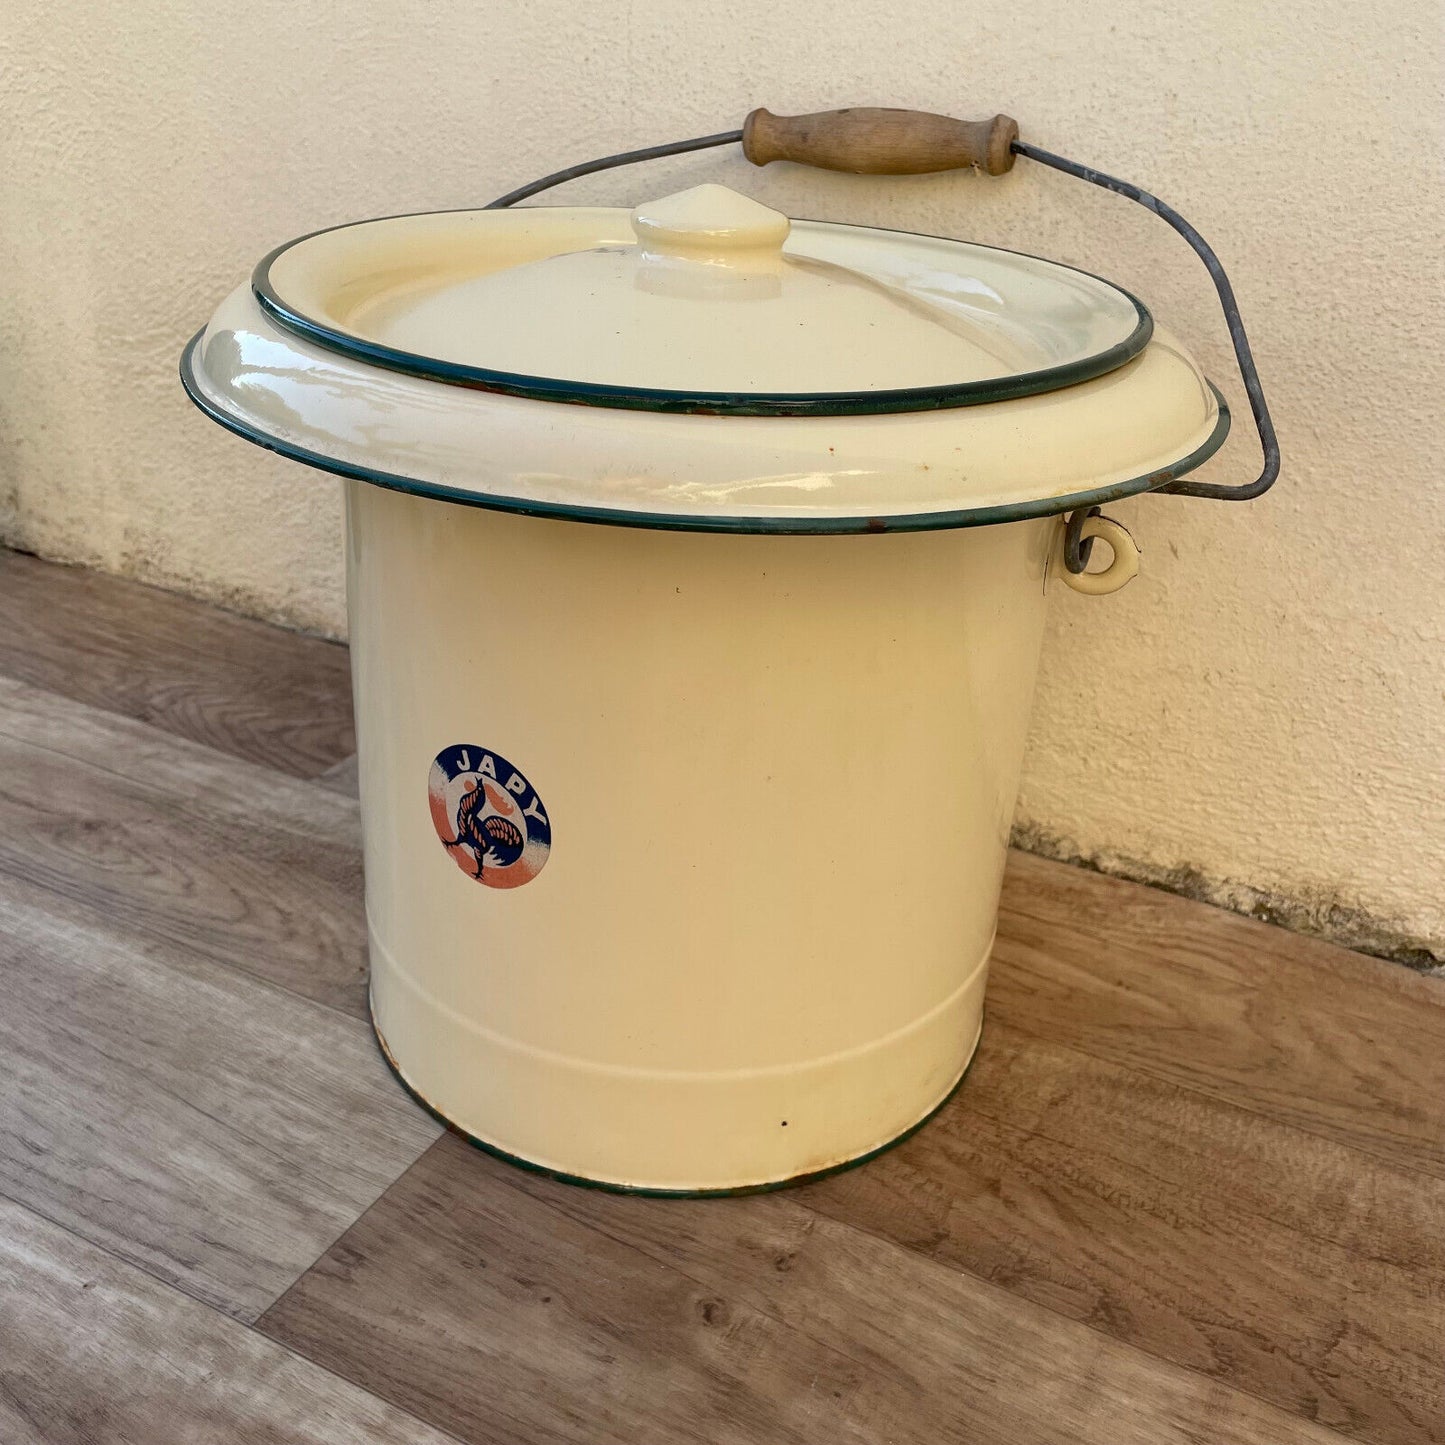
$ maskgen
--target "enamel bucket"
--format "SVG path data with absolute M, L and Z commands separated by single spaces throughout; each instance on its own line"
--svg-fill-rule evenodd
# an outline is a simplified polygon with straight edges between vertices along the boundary
M 949 240 L 787 218 L 717 185 L 634 207 L 498 209 L 390 218 L 317 233 L 272 252 L 188 348 L 182 374 L 197 404 L 233 431 L 346 479 L 347 560 L 374 1020 L 386 1056 L 410 1091 L 484 1148 L 569 1179 L 661 1192 L 737 1191 L 806 1177 L 864 1158 L 916 1128 L 959 1084 L 978 1043 L 997 905 L 1049 595 L 1114 591 L 1138 570 L 1137 548 L 1095 505 L 1176 480 L 1222 445 L 1229 414 L 1186 350 L 1120 287 L 1052 262 Z M 1082 567 L 1093 537 L 1113 554 L 1102 572 Z

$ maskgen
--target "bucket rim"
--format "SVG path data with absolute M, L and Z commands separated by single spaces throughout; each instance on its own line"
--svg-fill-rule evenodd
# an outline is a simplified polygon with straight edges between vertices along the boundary
M 375 468 L 329 456 L 262 431 L 225 410 L 205 394 L 197 374 L 196 355 L 207 331 L 203 326 L 184 348 L 179 367 L 181 383 L 193 405 L 217 424 L 248 441 L 285 458 L 334 475 L 433 500 L 546 519 L 651 530 L 750 535 L 856 535 L 945 530 L 995 525 L 1058 515 L 1159 489 L 1197 469 L 1221 449 L 1231 430 L 1231 414 L 1226 399 L 1212 381 L 1205 380 L 1218 406 L 1217 420 L 1206 439 L 1178 461 L 1154 471 L 1080 491 L 971 508 L 878 515 L 773 516 L 663 513 L 558 502 L 473 491 Z

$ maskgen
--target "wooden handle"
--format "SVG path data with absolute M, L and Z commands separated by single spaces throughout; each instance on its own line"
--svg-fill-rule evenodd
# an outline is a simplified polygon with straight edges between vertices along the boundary
M 1017 122 L 1001 114 L 988 121 L 969 122 L 929 113 L 889 108 L 852 108 L 792 117 L 775 115 L 762 108 L 749 113 L 743 129 L 742 149 L 749 160 L 760 166 L 781 159 L 839 171 L 872 174 L 913 174 L 976 166 L 992 176 L 1009 171 L 1015 159 L 1010 145 L 1019 137 Z

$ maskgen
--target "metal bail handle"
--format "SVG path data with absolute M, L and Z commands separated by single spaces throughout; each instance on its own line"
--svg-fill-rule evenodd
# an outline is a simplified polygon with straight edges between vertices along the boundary
M 800 116 L 777 116 L 764 109 L 754 110 L 740 129 L 608 156 L 569 167 L 517 189 L 492 202 L 488 208 L 504 208 L 576 177 L 641 161 L 740 142 L 747 159 L 760 166 L 781 159 L 839 171 L 873 174 L 917 174 L 972 166 L 994 176 L 1011 170 L 1016 156 L 1022 156 L 1133 200 L 1161 218 L 1186 240 L 1208 270 L 1222 308 L 1262 448 L 1264 466 L 1255 482 L 1231 487 L 1171 478 L 1166 471 L 1156 491 L 1186 496 L 1241 501 L 1261 496 L 1276 481 L 1281 463 L 1277 439 L 1234 293 L 1218 257 L 1197 230 L 1171 207 L 1139 187 L 1019 140 L 1017 123 L 1003 114 L 986 121 L 969 122 L 935 114 L 898 109 L 857 107 Z M 1076 577 L 1083 574 L 1088 552 L 1065 555 L 1066 569 Z

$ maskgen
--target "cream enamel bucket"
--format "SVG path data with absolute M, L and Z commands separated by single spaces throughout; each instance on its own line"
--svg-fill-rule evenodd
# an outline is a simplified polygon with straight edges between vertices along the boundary
M 957 1084 L 978 1040 L 989 951 L 1045 612 L 1044 575 L 1054 522 L 873 538 L 724 537 L 601 529 L 442 505 L 348 482 L 348 553 L 375 1021 L 400 1073 L 419 1097 L 489 1145 L 542 1167 L 591 1179 L 669 1189 L 729 1188 L 811 1173 L 877 1149 L 917 1123 Z M 417 764 L 454 739 L 475 739 L 528 769 L 554 829 L 551 854 L 536 880 L 499 898 L 441 860 L 430 818 L 416 807 Z M 469 593 L 474 555 L 497 560 L 490 580 L 524 595 L 538 572 L 557 580 L 487 648 L 456 599 Z
M 864 1159 L 925 1121 L 959 1083 L 979 1042 L 990 948 L 1049 595 L 1115 591 L 1139 569 L 1133 540 L 1094 505 L 1175 480 L 1223 443 L 1229 415 L 1188 354 L 1126 291 L 1054 263 L 954 242 L 789 219 L 720 187 L 705 186 L 626 211 L 550 207 L 393 218 L 316 234 L 271 254 L 188 348 L 182 374 L 199 406 L 249 439 L 345 477 L 348 596 L 358 737 L 374 1026 L 390 1063 L 417 1099 L 482 1146 L 540 1170 L 611 1187 L 692 1194 L 769 1187 Z M 1108 566 L 1084 568 L 1089 538 L 1104 540 Z

